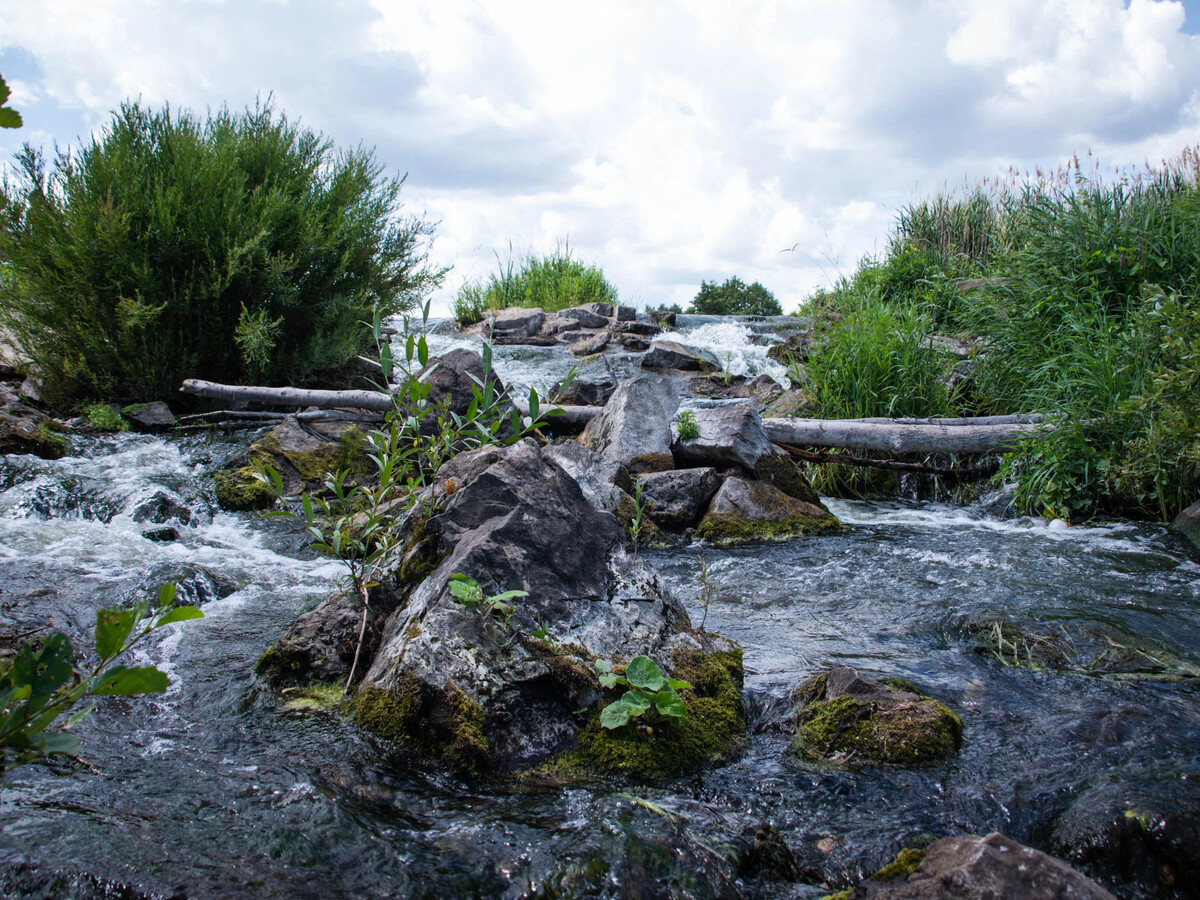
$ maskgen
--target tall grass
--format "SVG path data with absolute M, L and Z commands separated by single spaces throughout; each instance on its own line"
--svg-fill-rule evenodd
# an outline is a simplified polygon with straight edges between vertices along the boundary
M 60 400 L 83 396 L 142 400 L 175 396 L 183 378 L 300 384 L 346 362 L 363 347 L 363 327 L 377 304 L 386 314 L 408 308 L 442 274 L 427 266 L 423 242 L 432 230 L 422 220 L 398 216 L 401 179 L 383 179 L 382 168 L 366 150 L 338 152 L 327 140 L 263 106 L 237 114 L 222 110 L 202 121 L 193 114 L 126 103 L 100 135 L 77 152 L 58 154 L 48 166 L 41 153 L 29 146 L 18 156 L 18 173 L 5 181 L 0 202 L 0 255 L 10 267 L 0 318 L 47 381 L 49 395 Z
M 1169 518 L 1200 496 L 1200 264 L 1200 157 L 1190 148 L 1178 158 L 1136 173 L 1084 171 L 1078 160 L 1052 174 L 975 191 L 962 200 L 941 196 L 903 209 L 884 261 L 866 260 L 854 276 L 814 298 L 809 311 L 845 323 L 830 344 L 836 358 L 852 361 L 847 373 L 814 386 L 821 410 L 902 409 L 909 393 L 924 397 L 923 374 L 890 381 L 880 377 L 896 354 L 885 347 L 879 323 L 916 307 L 936 326 L 967 333 L 981 346 L 968 391 L 956 398 L 961 413 L 1043 412 L 1051 416 L 1055 429 L 1007 457 L 1001 475 L 1018 481 L 1018 501 L 1027 511 L 1073 520 L 1108 511 Z M 959 291 L 956 282 L 967 275 L 979 279 L 972 289 Z
M 498 270 L 485 280 L 467 281 L 460 289 L 453 305 L 455 319 L 462 325 L 469 325 L 482 320 L 488 311 L 511 307 L 541 308 L 547 312 L 555 312 L 593 302 L 616 303 L 617 293 L 598 267 L 588 265 L 572 257 L 569 245 L 563 244 L 551 254 L 544 256 L 530 254 L 518 262 L 511 250 L 507 261 L 501 262 L 497 256 Z

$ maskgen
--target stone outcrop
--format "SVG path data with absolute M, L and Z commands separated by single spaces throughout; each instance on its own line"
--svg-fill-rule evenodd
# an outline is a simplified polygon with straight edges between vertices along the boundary
M 558 465 L 578 483 L 586 498 L 596 509 L 615 513 L 633 490 L 632 478 L 624 465 L 601 456 L 576 441 L 566 441 L 560 444 L 552 445 L 542 451 L 544 457 Z
M 751 481 L 738 477 L 728 477 L 717 492 L 696 532 L 696 537 L 718 544 L 730 544 L 769 539 L 788 539 L 808 534 L 831 534 L 843 532 L 846 528 L 822 504 L 797 500 L 765 481 Z
M 388 623 L 384 638 L 354 704 L 359 723 L 409 752 L 434 756 L 460 773 L 513 772 L 566 756 L 584 767 L 644 775 L 704 764 L 732 748 L 743 728 L 739 695 L 740 651 L 710 635 L 692 634 L 685 610 L 651 572 L 619 551 L 625 538 L 612 515 L 594 509 L 574 480 L 529 439 L 507 448 L 491 447 L 458 455 L 437 473 L 445 503 L 421 528 L 433 571 L 410 591 Z M 659 729 L 651 736 L 610 732 L 598 726 L 598 710 L 605 696 L 594 673 L 594 659 L 624 662 L 643 653 L 697 686 L 682 699 L 696 711 L 679 728 Z M 528 594 L 513 601 L 511 616 L 462 605 L 448 589 L 456 573 L 475 579 L 486 596 L 517 589 Z M 543 626 L 544 638 L 532 637 Z
M 649 376 L 643 376 L 619 386 L 600 414 L 590 421 L 579 439 L 580 443 L 607 459 L 623 464 L 633 473 L 663 471 L 673 467 L 671 423 L 678 405 L 678 397 L 673 387 L 667 380 Z
M 791 752 L 802 758 L 832 759 L 844 763 L 910 765 L 939 762 L 955 754 L 961 744 L 962 720 L 940 702 L 924 696 L 912 685 L 895 679 L 877 681 L 861 676 L 854 668 L 840 667 L 807 680 L 797 687 L 793 695 L 796 701 L 795 732 Z
M 35 409 L 20 402 L 16 393 L 5 388 L 0 399 L 0 455 L 17 454 L 29 454 L 48 459 L 58 459 L 71 451 L 70 441 L 58 432 L 56 423 L 49 417 Z
M 489 327 L 493 336 L 518 337 L 532 338 L 540 333 L 546 320 L 545 312 L 540 308 L 509 307 L 490 313 L 484 320 L 485 332 Z
M 706 373 L 720 370 L 721 366 L 715 355 L 708 351 L 688 347 L 678 342 L 666 340 L 656 340 L 651 343 L 649 350 L 642 359 L 641 366 L 648 369 L 665 369 Z
M 841 895 L 848 900 L 996 900 L 1000 898 L 1043 898 L 1047 900 L 1116 900 L 1110 892 L 1061 861 L 998 833 L 982 837 L 972 835 L 942 839 L 930 845 L 914 870 L 905 876 L 868 881 Z M 876 878 L 889 874 L 885 868 Z

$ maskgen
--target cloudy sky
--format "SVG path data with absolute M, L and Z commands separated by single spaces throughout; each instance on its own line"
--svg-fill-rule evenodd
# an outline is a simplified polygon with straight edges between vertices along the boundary
M 87 139 L 125 98 L 195 109 L 244 106 L 273 92 L 277 107 L 342 143 L 372 147 L 391 173 L 407 173 L 406 208 L 439 222 L 432 258 L 454 268 L 437 300 L 442 309 L 464 278 L 488 273 L 507 252 L 547 251 L 566 238 L 578 257 L 601 265 L 627 303 L 689 302 L 703 279 L 761 280 L 789 310 L 815 288 L 851 271 L 861 256 L 882 250 L 897 207 L 936 191 L 1019 170 L 1052 167 L 1089 149 L 1111 166 L 1156 161 L 1200 139 L 1200 0 L 792 0 L 788 2 L 530 2 L 515 0 L 0 0 L 0 72 L 10 84 L 26 128 L 0 134 L 0 157 L 7 160 L 24 140 L 44 147 Z

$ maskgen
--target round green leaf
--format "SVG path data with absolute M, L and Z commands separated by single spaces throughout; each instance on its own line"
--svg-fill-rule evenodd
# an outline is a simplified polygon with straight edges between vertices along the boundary
M 600 717 L 600 722 L 602 726 L 608 729 L 614 729 L 622 726 L 628 723 L 630 717 L 628 709 L 620 700 L 609 705 L 602 710 Z
M 626 668 L 626 675 L 630 684 L 636 687 L 643 688 L 653 692 L 661 689 L 663 685 L 663 675 L 657 664 L 647 656 L 641 655 L 634 658 Z

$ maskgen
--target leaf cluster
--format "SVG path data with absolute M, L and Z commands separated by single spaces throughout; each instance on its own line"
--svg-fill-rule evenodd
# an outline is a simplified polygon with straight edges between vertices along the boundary
M 485 622 L 496 622 L 504 630 L 509 630 L 515 609 L 511 601 L 528 596 L 528 592 L 520 590 L 508 590 L 495 595 L 486 595 L 477 581 L 471 577 L 458 572 L 451 576 L 448 587 L 451 595 L 455 601 L 466 608 L 477 611 Z
M 694 412 L 690 410 L 681 410 L 677 415 L 676 422 L 679 439 L 684 441 L 694 439 L 700 436 L 699 426 Z
M 686 711 L 682 700 L 676 692 L 694 687 L 686 681 L 665 677 L 658 665 L 646 655 L 638 655 L 626 667 L 615 666 L 604 660 L 597 660 L 595 666 L 602 686 L 611 689 L 622 685 L 629 688 L 619 700 L 609 704 L 601 711 L 600 722 L 604 728 L 612 730 L 628 724 L 631 720 L 640 718 L 648 722 L 659 721 L 679 722 L 684 718 Z
M 193 606 L 174 606 L 176 586 L 168 583 L 160 589 L 157 615 L 147 621 L 148 604 L 144 602 L 122 609 L 98 609 L 95 630 L 95 664 L 80 669 L 68 636 L 54 631 L 38 642 L 27 639 L 20 643 L 13 658 L 0 673 L 0 771 L 57 755 L 75 755 L 81 744 L 69 730 L 91 712 L 92 704 L 74 709 L 84 698 L 108 695 L 130 695 L 165 691 L 168 685 L 167 674 L 152 666 L 127 666 L 116 663 L 117 659 L 153 632 L 168 625 L 203 617 L 203 611 Z

